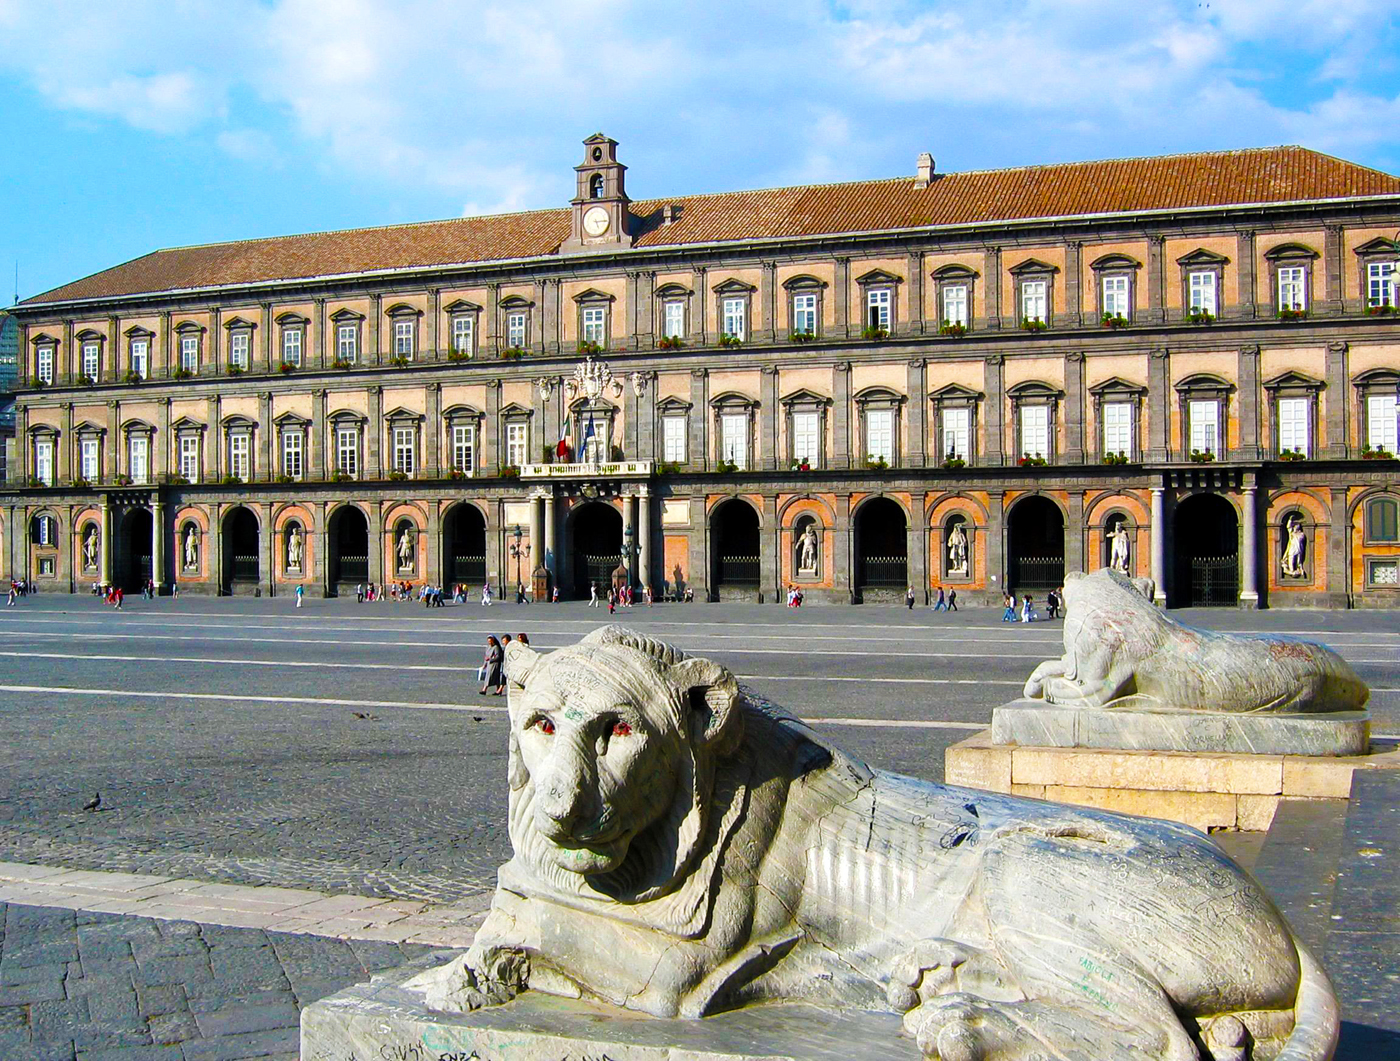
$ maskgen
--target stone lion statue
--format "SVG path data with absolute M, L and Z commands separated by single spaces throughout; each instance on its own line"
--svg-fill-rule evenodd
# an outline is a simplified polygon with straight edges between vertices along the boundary
M 505 1002 L 527 989 L 600 1002 L 654 1016 L 697 1018 L 727 1008 L 783 1000 L 899 1013 L 925 1056 L 950 1061 L 1104 1061 L 1111 1058 L 1322 1061 L 1331 1056 L 1340 1017 L 1328 979 L 1259 886 L 1201 833 L 1180 825 L 917 781 L 872 770 L 739 685 L 726 668 L 618 627 L 607 627 L 547 656 L 513 642 L 506 655 L 510 687 L 509 828 L 515 856 L 501 868 L 491 911 L 467 954 L 414 980 L 430 1008 L 454 1013 Z
M 1064 656 L 1038 665 L 1025 685 L 1024 696 L 1073 707 L 1158 708 L 1240 713 L 1314 713 L 1363 710 L 1370 689 L 1337 653 L 1320 643 L 1276 635 L 1235 635 L 1202 630 L 1179 623 L 1151 603 L 1151 590 L 1114 570 L 1102 569 L 1091 574 L 1069 574 L 1065 581 Z

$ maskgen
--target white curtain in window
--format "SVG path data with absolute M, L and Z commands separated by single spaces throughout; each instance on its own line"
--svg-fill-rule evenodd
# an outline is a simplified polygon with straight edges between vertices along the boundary
M 965 461 L 969 459 L 970 445 L 970 431 L 971 411 L 966 408 L 952 408 L 944 410 L 942 417 L 942 428 L 943 438 L 941 458 L 946 459 L 960 459 Z
M 687 460 L 686 447 L 686 424 L 684 416 L 674 415 L 663 417 L 663 459 L 668 462 L 683 463 Z
M 1195 311 L 1208 313 L 1214 316 L 1217 312 L 1216 272 L 1210 271 L 1196 271 L 1189 274 L 1189 286 L 1190 308 Z
M 1130 455 L 1132 439 L 1132 403 L 1114 402 L 1103 404 L 1103 446 L 1105 454 L 1121 455 Z
M 1047 282 L 1042 280 L 1024 282 L 1021 287 L 1022 301 L 1022 319 L 1028 321 L 1045 321 L 1047 313 Z
M 1208 452 L 1220 456 L 1219 435 L 1219 402 L 1215 400 L 1193 400 L 1188 403 L 1189 435 L 1189 446 L 1192 451 Z
M 1372 395 L 1367 399 L 1368 443 L 1372 449 L 1384 449 L 1393 454 L 1397 453 L 1397 399 L 1395 395 Z
M 1021 431 L 1021 447 L 1023 454 L 1035 457 L 1048 458 L 1050 454 L 1049 435 L 1049 407 L 1045 405 L 1030 405 L 1022 407 L 1020 411 Z
M 507 463 L 517 468 L 523 466 L 527 461 L 528 425 L 521 423 L 512 423 L 507 426 Z
M 809 412 L 794 412 L 792 416 L 793 446 L 793 456 L 795 460 L 812 464 L 817 462 L 819 451 L 819 413 Z
M 894 464 L 894 439 L 893 435 L 894 415 L 891 409 L 873 409 L 866 412 L 866 440 L 867 460 L 883 460 L 887 463 Z
M 950 285 L 942 288 L 943 304 L 943 320 L 950 324 L 958 324 L 966 326 L 968 322 L 968 310 L 967 287 L 963 285 Z
M 663 337 L 672 338 L 682 338 L 684 334 L 685 312 L 685 302 L 678 300 L 671 300 L 664 303 Z
M 746 469 L 748 460 L 748 417 L 746 413 L 732 413 L 721 416 L 721 458 L 733 463 L 741 470 Z
M 1108 276 L 1103 278 L 1103 312 L 1111 316 L 1128 318 L 1129 314 L 1128 295 L 1129 282 L 1127 276 Z
M 1309 455 L 1309 436 L 1308 428 L 1309 399 L 1301 397 L 1279 399 L 1277 405 L 1279 446 L 1280 450 L 1296 450 L 1305 456 Z

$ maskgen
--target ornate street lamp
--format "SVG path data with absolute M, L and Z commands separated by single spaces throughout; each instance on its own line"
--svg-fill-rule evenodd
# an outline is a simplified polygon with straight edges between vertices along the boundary
M 523 532 L 518 523 L 511 532 L 512 542 L 509 548 L 509 554 L 516 562 L 517 584 L 517 599 L 519 599 L 523 585 L 521 569 L 523 559 L 530 555 L 531 545 L 522 545 Z

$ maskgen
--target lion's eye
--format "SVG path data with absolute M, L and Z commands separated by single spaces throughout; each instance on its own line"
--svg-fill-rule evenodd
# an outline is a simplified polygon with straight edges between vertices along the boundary
M 624 721 L 617 721 L 612 728 L 612 735 L 616 737 L 625 737 L 631 735 L 632 729 L 630 725 Z
M 555 727 L 552 721 L 547 718 L 540 718 L 532 725 L 546 735 L 552 735 L 555 731 Z

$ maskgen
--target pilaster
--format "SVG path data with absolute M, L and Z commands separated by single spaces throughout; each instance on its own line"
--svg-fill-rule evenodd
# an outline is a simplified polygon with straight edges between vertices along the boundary
M 121 443 L 120 430 L 120 403 L 114 399 L 107 402 L 108 416 L 107 433 L 103 450 L 104 480 L 109 484 L 114 483 L 118 472 L 118 455 Z
M 907 361 L 906 383 L 908 397 L 907 410 L 907 442 L 904 449 L 906 467 L 923 468 L 927 463 L 927 420 L 928 408 L 926 361 L 922 357 Z
M 442 428 L 440 412 L 441 404 L 441 382 L 432 382 L 425 388 L 425 407 L 426 413 L 424 425 L 425 474 L 429 478 L 437 478 L 440 473 L 440 450 L 442 435 Z M 426 566 L 424 572 L 429 570 Z
M 833 335 L 838 338 L 848 337 L 851 333 L 849 322 L 850 292 L 850 258 L 842 256 L 835 259 L 835 281 L 833 285 L 835 320 Z
M 849 493 L 835 497 L 835 517 L 832 530 L 832 563 L 833 595 L 838 603 L 854 603 L 852 549 L 851 507 Z
M 1147 307 L 1144 313 L 1144 320 L 1151 322 L 1162 322 L 1165 318 L 1165 274 L 1164 261 L 1165 237 L 1154 232 L 1148 236 L 1147 287 Z
M 206 428 L 203 441 L 204 474 L 203 478 L 206 483 L 217 483 L 220 477 L 220 450 L 222 435 L 222 426 L 220 422 L 220 399 L 218 395 L 211 395 L 206 400 Z
M 1085 361 L 1083 352 L 1074 351 L 1065 355 L 1064 375 L 1065 381 L 1065 463 L 1084 464 L 1086 455 L 1085 436 L 1086 394 L 1084 382 Z
M 1351 541 L 1352 529 L 1347 486 L 1333 486 L 1330 491 L 1331 522 L 1328 529 L 1327 568 L 1327 590 L 1329 606 L 1335 608 L 1347 608 L 1351 606 L 1352 592 L 1351 554 Z
M 1151 488 L 1150 566 L 1150 574 L 1154 584 L 1154 601 L 1160 606 L 1165 606 L 1166 600 L 1166 534 L 1165 493 L 1164 488 L 1159 485 Z
M 1065 291 L 1063 319 L 1070 325 L 1079 325 L 1083 323 L 1082 303 L 1082 241 L 1068 241 L 1065 247 Z
M 545 280 L 543 315 L 543 328 L 546 353 L 556 354 L 561 352 L 562 333 L 560 312 L 561 290 L 560 281 L 556 278 L 549 278 Z
M 1343 251 L 1343 226 L 1339 223 L 1329 223 L 1324 225 L 1324 250 L 1323 263 L 1325 282 L 1325 312 L 1331 315 L 1342 315 L 1345 311 L 1345 304 L 1342 257 Z
M 764 470 L 773 470 L 778 467 L 777 414 L 778 369 L 773 366 L 763 366 L 761 370 L 760 395 L 760 444 L 759 467 Z
M 382 409 L 382 399 L 383 387 L 375 385 L 367 388 L 368 406 L 366 433 L 366 479 L 375 480 L 381 478 L 381 449 L 384 432 Z M 380 576 L 376 581 L 382 581 L 382 570 Z
M 487 477 L 495 476 L 503 463 L 499 442 L 500 383 L 498 379 L 486 380 L 486 406 L 481 447 L 481 474 Z
M 707 380 L 708 370 L 704 368 L 696 368 L 691 370 L 691 390 L 688 431 L 688 450 L 689 462 L 693 470 L 704 471 L 709 467 Z
M 1239 289 L 1239 305 L 1235 315 L 1248 319 L 1258 316 L 1257 297 L 1257 264 L 1255 254 L 1255 232 L 1251 230 L 1239 230 L 1237 234 L 1237 273 Z
M 1169 362 L 1167 349 L 1159 347 L 1150 350 L 1148 370 L 1147 418 L 1148 436 L 1147 458 L 1149 462 L 1158 463 L 1169 460 L 1171 409 L 1169 397 Z
M 758 342 L 770 342 L 774 340 L 776 332 L 776 263 L 766 260 L 762 265 L 762 273 L 760 287 L 759 328 L 754 337 Z
M 988 589 L 1003 595 L 1008 589 L 1005 577 L 1005 496 L 1004 491 L 989 492 L 988 519 L 984 550 L 988 584 Z
M 1259 608 L 1258 577 L 1259 561 L 1257 544 L 1258 538 L 1257 486 L 1254 474 L 1246 473 L 1241 498 L 1241 542 L 1240 557 L 1241 587 L 1239 602 L 1240 608 L 1251 609 Z
M 261 351 L 261 364 L 268 373 L 275 371 L 280 362 L 280 356 L 274 361 L 273 342 L 273 324 L 272 313 L 273 307 L 271 302 L 262 302 L 261 307 L 260 345 Z
M 708 521 L 706 509 L 706 498 L 702 493 L 690 496 L 690 520 L 687 579 L 697 601 L 710 601 L 708 553 Z
M 315 480 L 324 480 L 326 476 L 326 404 L 327 390 L 319 387 L 312 391 L 312 412 L 309 445 L 310 450 L 309 463 L 311 478 Z
M 326 359 L 327 342 L 326 337 L 326 304 L 324 298 L 317 298 L 313 300 L 314 306 L 313 313 L 315 324 L 315 345 L 313 366 L 317 368 L 325 368 L 327 364 Z
M 167 584 L 165 550 L 166 530 L 165 525 L 166 517 L 164 504 L 158 492 L 153 496 L 152 511 L 152 578 L 157 596 Z
M 850 362 L 838 362 L 833 369 L 833 452 L 832 467 L 838 469 L 852 467 L 851 383 L 852 366 Z
M 778 526 L 776 494 L 762 496 L 759 543 L 759 603 L 771 602 L 776 603 L 784 600 L 781 581 L 779 536 L 781 531 Z
M 985 405 L 983 418 L 985 435 L 981 451 L 982 463 L 988 466 L 997 466 L 1004 463 L 1004 366 L 1005 356 L 1000 354 L 994 354 L 984 358 L 984 377 Z
M 655 401 L 657 372 L 641 372 L 641 384 L 642 392 L 637 401 L 637 410 L 638 422 L 636 459 L 651 460 L 656 458 L 655 427 Z
M 1350 427 L 1349 347 L 1347 342 L 1338 341 L 1327 344 L 1325 365 L 1326 387 L 1323 396 L 1325 407 L 1326 437 L 1327 441 L 1325 453 L 1329 459 L 1347 459 L 1352 453 L 1349 427 Z
M 383 348 L 383 335 L 385 330 L 383 326 L 382 295 L 374 294 L 370 298 L 368 337 L 369 350 L 366 362 L 371 365 L 381 365 L 385 360 Z
M 1258 460 L 1262 455 L 1260 432 L 1260 410 L 1259 361 L 1260 347 L 1256 344 L 1247 344 L 1240 347 L 1237 355 L 1239 447 L 1234 455 L 1237 460 Z
M 432 287 L 427 290 L 427 326 L 428 355 L 430 360 L 436 361 L 442 359 L 441 326 L 440 297 L 440 288 Z
M 987 247 L 984 252 L 984 273 L 983 286 L 985 309 L 985 320 L 981 323 L 986 329 L 996 330 L 1001 328 L 1001 300 L 1002 282 L 1001 259 L 1002 255 L 1000 247 Z
M 1065 569 L 1067 574 L 1071 572 L 1084 572 L 1086 568 L 1086 529 L 1084 525 L 1084 493 L 1080 491 L 1071 491 L 1068 496 L 1068 517 L 1064 540 L 1065 550 Z
M 924 264 L 925 254 L 921 251 L 909 252 L 906 258 L 906 274 L 908 278 L 908 304 L 905 322 L 901 330 L 909 335 L 920 335 L 926 333 L 925 304 L 924 292 L 926 280 Z
M 199 368 L 198 375 L 217 376 L 224 374 L 224 343 L 223 312 L 220 307 L 215 306 L 211 314 L 211 326 L 208 338 L 206 356 Z
M 73 437 L 73 402 L 64 402 L 61 407 L 61 424 L 56 456 L 57 464 L 56 482 L 66 485 L 74 479 L 72 470 L 76 456 L 73 451 L 75 441 Z
M 120 363 L 121 359 L 120 329 L 120 318 L 116 315 L 110 315 L 108 319 L 108 340 L 104 345 L 102 353 L 103 362 L 99 370 L 99 379 L 118 381 L 121 377 Z
M 258 392 L 258 465 L 254 470 L 254 479 L 264 482 L 272 481 L 275 477 L 273 462 L 273 425 L 271 419 L 272 392 Z
M 172 449 L 173 441 L 170 428 L 171 420 L 171 397 L 158 398 L 159 422 L 157 426 L 158 436 L 152 455 L 154 480 L 161 483 L 174 469 Z
M 689 340 L 692 345 L 706 346 L 706 331 L 707 269 L 702 266 L 692 270 L 689 322 Z

